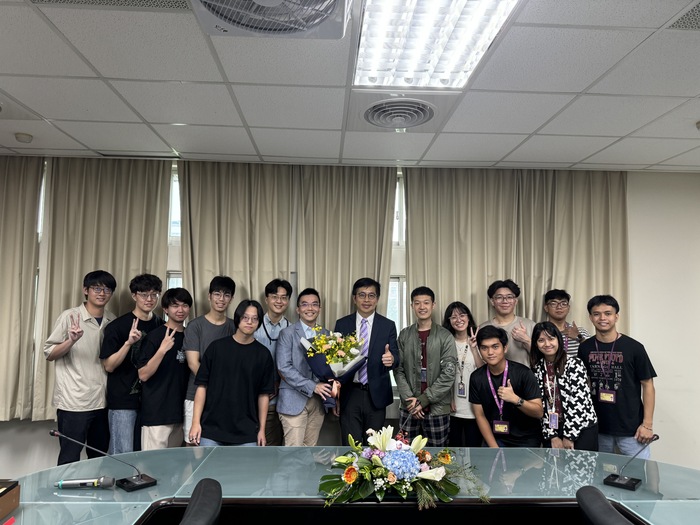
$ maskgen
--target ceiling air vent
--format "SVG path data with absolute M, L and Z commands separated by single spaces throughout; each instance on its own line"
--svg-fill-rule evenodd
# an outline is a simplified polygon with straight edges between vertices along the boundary
M 434 107 L 426 102 L 418 100 L 403 98 L 398 98 L 380 101 L 374 104 L 367 109 L 364 114 L 365 120 L 371 124 L 377 127 L 398 129 L 415 127 L 423 124 L 431 120 L 435 115 L 435 111 Z
M 246 36 L 293 38 L 343 39 L 349 18 L 352 0 L 191 0 L 193 10 L 205 32 L 211 35 Z
M 672 24 L 668 27 L 672 29 L 691 30 L 700 30 L 700 5 L 696 5 L 691 9 L 679 18 Z

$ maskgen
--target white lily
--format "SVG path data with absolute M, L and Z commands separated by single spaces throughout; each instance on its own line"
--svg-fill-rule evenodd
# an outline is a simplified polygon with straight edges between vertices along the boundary
M 428 440 L 420 435 L 417 435 L 413 440 L 411 444 L 411 449 L 414 454 L 416 454 L 426 446 Z
M 429 470 L 423 471 L 418 473 L 416 477 L 423 479 L 435 481 L 440 481 L 444 477 L 446 473 L 445 468 L 441 466 L 442 467 L 434 468 Z
M 379 431 L 368 437 L 368 444 L 378 449 L 385 452 L 389 450 L 395 450 L 396 446 L 396 441 L 392 438 L 393 432 L 393 426 L 387 426 L 389 427 L 384 427 Z

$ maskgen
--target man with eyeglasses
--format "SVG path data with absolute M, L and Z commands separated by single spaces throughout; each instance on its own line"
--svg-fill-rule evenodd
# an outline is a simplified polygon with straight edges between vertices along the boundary
M 566 352 L 571 357 L 576 357 L 578 352 L 579 344 L 591 336 L 586 329 L 577 326 L 575 322 L 569 323 L 566 319 L 570 311 L 570 302 L 571 296 L 565 290 L 559 289 L 553 289 L 546 292 L 544 299 L 544 310 L 547 315 L 547 320 L 553 323 L 559 330 L 562 333 Z
M 190 430 L 189 441 L 200 446 L 266 446 L 266 418 L 270 394 L 274 392 L 274 362 L 267 348 L 254 338 L 254 333 L 258 328 L 263 315 L 262 305 L 256 300 L 246 299 L 240 302 L 234 313 L 235 332 L 233 336 L 217 340 L 210 345 L 203 359 L 195 380 L 197 387 L 194 405 L 193 422 Z
M 163 319 L 153 313 L 157 305 L 162 288 L 162 280 L 155 275 L 146 273 L 134 277 L 128 285 L 134 304 L 133 310 L 117 318 L 106 327 L 99 357 L 107 374 L 107 404 L 110 435 L 109 454 L 118 454 L 140 450 L 140 430 L 137 426 L 141 394 L 141 386 L 135 363 L 139 354 L 144 336 L 164 323 Z
M 386 415 L 386 407 L 393 403 L 393 396 L 390 372 L 398 366 L 399 358 L 396 327 L 394 322 L 376 312 L 381 287 L 378 281 L 368 277 L 357 279 L 353 286 L 352 297 L 357 311 L 336 321 L 334 331 L 347 335 L 354 333 L 359 337 L 363 332 L 362 324 L 365 324 L 367 361 L 347 384 L 345 384 L 340 397 L 340 420 L 341 438 L 344 445 L 348 445 L 348 435 L 352 435 L 356 442 L 362 442 L 368 429 L 380 429 L 385 425 Z
M 310 341 L 318 334 L 329 334 L 328 330 L 322 329 L 318 332 L 313 331 L 320 313 L 321 303 L 319 292 L 311 287 L 301 291 L 297 299 L 297 309 L 299 320 L 281 331 L 276 350 L 276 364 L 281 380 L 277 405 L 277 409 L 283 429 L 285 446 L 316 446 L 325 418 L 324 400 L 332 395 L 332 387 L 328 382 L 319 380 L 313 373 L 307 361 L 306 352 L 300 341 L 303 337 Z
M 290 325 L 290 321 L 284 315 L 288 307 L 290 297 L 292 293 L 292 285 L 286 280 L 275 278 L 265 286 L 265 302 L 267 310 L 259 327 L 254 334 L 256 340 L 263 344 L 270 352 L 274 362 L 275 361 L 277 340 L 282 329 Z M 266 437 L 268 446 L 284 446 L 284 439 L 282 427 L 277 411 L 277 398 L 280 380 L 279 375 L 275 369 L 275 391 L 270 397 L 268 409 L 266 429 Z
M 109 443 L 109 431 L 105 395 L 107 375 L 99 359 L 100 348 L 105 328 L 117 317 L 105 309 L 116 287 L 116 281 L 113 275 L 103 270 L 96 270 L 85 275 L 82 290 L 85 300 L 80 306 L 66 310 L 60 314 L 44 345 L 43 351 L 46 359 L 55 362 L 55 379 L 53 402 L 57 409 L 57 424 L 59 432 L 81 443 L 85 443 L 98 450 L 107 450 Z M 58 465 L 79 461 L 83 445 L 61 438 Z M 89 448 L 86 455 L 90 458 L 102 455 Z
M 197 317 L 188 323 L 185 329 L 183 347 L 190 371 L 190 376 L 184 403 L 184 411 L 185 415 L 183 429 L 184 440 L 187 445 L 191 445 L 189 438 L 193 414 L 194 400 L 196 391 L 195 378 L 200 366 L 201 361 L 209 345 L 216 340 L 232 336 L 236 330 L 233 320 L 227 316 L 226 312 L 235 294 L 236 285 L 231 277 L 220 275 L 213 278 L 210 282 L 208 294 L 209 310 L 206 314 Z
M 509 341 L 508 345 L 509 359 L 530 367 L 530 354 L 531 335 L 535 325 L 533 320 L 515 315 L 515 311 L 521 291 L 519 286 L 511 279 L 493 281 L 488 288 L 487 294 L 494 309 L 495 314 L 493 318 L 481 324 L 479 328 L 490 325 L 504 329 L 508 335 Z

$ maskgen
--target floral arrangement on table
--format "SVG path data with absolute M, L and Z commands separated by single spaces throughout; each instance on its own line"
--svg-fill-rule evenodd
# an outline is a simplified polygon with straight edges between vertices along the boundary
M 340 333 L 323 331 L 322 327 L 316 325 L 313 329 L 316 334 L 311 340 L 302 337 L 301 342 L 306 351 L 307 362 L 314 373 L 320 380 L 333 382 L 333 396 L 324 401 L 324 405 L 327 409 L 335 407 L 335 399 L 339 394 L 339 383 L 351 378 L 364 363 L 367 358 L 361 354 L 363 340 L 356 337 L 355 333 L 344 335 Z
M 425 449 L 427 439 L 419 435 L 409 444 L 401 432 L 393 438 L 393 426 L 387 426 L 378 431 L 368 430 L 368 446 L 364 447 L 349 436 L 350 451 L 335 458 L 331 469 L 341 469 L 343 474 L 329 474 L 321 477 L 319 490 L 326 499 L 326 505 L 364 500 L 374 494 L 380 503 L 388 492 L 393 491 L 405 500 L 412 494 L 416 496 L 419 510 L 436 507 L 437 501 L 450 502 L 460 491 L 460 486 L 454 481 L 458 478 L 466 479 L 470 485 L 470 495 L 477 495 L 485 503 L 488 499 L 472 467 L 454 463 L 454 452 L 446 448 L 434 455 Z

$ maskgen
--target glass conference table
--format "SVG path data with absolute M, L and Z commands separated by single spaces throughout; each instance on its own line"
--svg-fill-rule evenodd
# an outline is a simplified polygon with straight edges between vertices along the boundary
M 245 522 L 247 512 L 261 520 L 261 509 L 265 518 L 279 516 L 286 519 L 327 517 L 338 523 L 356 523 L 357 514 L 370 511 L 376 519 L 385 510 L 396 520 L 418 513 L 415 500 L 369 501 L 326 507 L 318 492 L 319 478 L 327 472 L 334 455 L 346 452 L 346 447 L 189 447 L 116 455 L 157 480 L 157 485 L 130 493 L 116 487 L 105 489 L 57 489 L 53 484 L 60 480 L 109 476 L 117 479 L 134 475 L 134 470 L 110 457 L 102 457 L 40 471 L 20 478 L 20 506 L 10 515 L 18 525 L 178 523 L 195 485 L 203 478 L 214 478 L 222 484 L 225 510 Z M 491 517 L 523 516 L 523 509 L 535 509 L 540 517 L 542 512 L 569 512 L 569 523 L 582 523 L 575 497 L 577 489 L 585 485 L 597 486 L 618 507 L 638 518 L 636 522 L 663 525 L 697 523 L 700 519 L 700 471 L 664 463 L 634 459 L 624 468 L 624 475 L 643 480 L 635 492 L 605 485 L 602 480 L 611 473 L 618 473 L 630 458 L 612 454 L 544 449 L 518 449 L 454 448 L 457 461 L 473 466 L 491 502 L 484 503 L 462 491 L 453 501 L 422 512 L 436 518 L 468 507 L 471 512 L 488 512 Z

